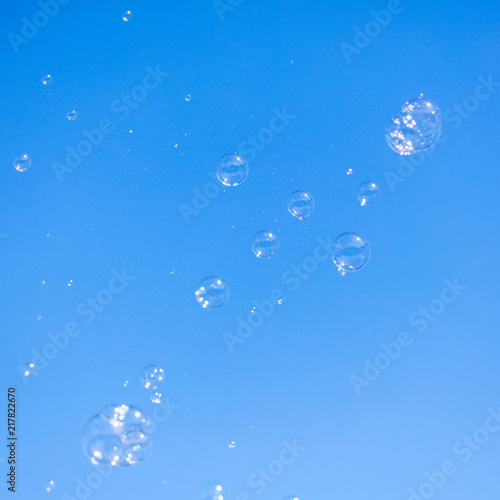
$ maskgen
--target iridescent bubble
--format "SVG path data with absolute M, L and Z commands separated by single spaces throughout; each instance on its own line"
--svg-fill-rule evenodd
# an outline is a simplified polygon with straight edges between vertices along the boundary
M 68 112 L 66 116 L 68 120 L 73 121 L 75 121 L 77 119 L 78 115 L 76 111 L 75 110 L 71 110 L 73 111 Z
M 277 235 L 271 231 L 266 231 L 259 232 L 254 236 L 252 246 L 252 250 L 255 255 L 259 258 L 265 259 L 269 259 L 277 253 L 279 249 L 279 241 Z
M 313 212 L 315 204 L 314 200 L 311 194 L 306 191 L 296 191 L 289 196 L 287 205 L 289 213 L 292 215 L 300 220 L 301 220 L 309 216 Z
M 198 497 L 198 500 L 223 500 L 224 498 L 223 493 L 223 489 L 219 482 L 212 481 L 204 484 L 200 489 Z
M 126 22 L 130 21 L 133 15 L 131 11 L 129 9 L 122 14 L 122 20 Z
M 434 146 L 439 139 L 441 131 L 442 117 L 440 110 L 437 105 L 431 101 L 420 96 L 405 103 L 391 121 L 386 130 L 386 139 L 389 146 L 397 153 L 401 155 L 410 155 L 420 151 L 424 151 Z
M 50 85 L 52 83 L 53 79 L 53 77 L 49 74 L 46 75 L 42 77 L 42 81 L 43 85 Z
M 362 236 L 353 232 L 348 232 L 340 235 L 334 242 L 332 248 L 332 257 L 333 261 L 341 275 L 345 276 L 349 276 L 364 267 L 367 263 L 370 257 L 370 247 L 366 239 Z
M 157 390 L 163 383 L 165 374 L 163 369 L 155 365 L 150 365 L 144 368 L 141 379 L 143 386 L 147 389 Z
M 83 445 L 84 451 L 93 464 L 109 464 L 113 466 L 126 466 L 135 465 L 143 455 L 143 449 L 137 449 L 136 455 L 129 456 L 132 452 L 133 446 L 137 445 L 133 439 L 132 431 L 141 433 L 147 437 L 151 424 L 146 414 L 138 407 L 126 405 L 107 405 L 102 412 L 92 417 L 85 426 L 83 437 Z M 146 442 L 143 447 L 146 449 Z
M 236 154 L 228 154 L 224 156 L 219 160 L 217 170 L 217 176 L 220 182 L 226 186 L 237 186 L 244 182 L 248 175 L 249 171 L 249 167 L 247 162 L 242 156 L 235 153 Z
M 150 436 L 145 432 L 139 428 L 133 428 L 122 436 L 122 443 L 123 453 L 127 461 L 130 465 L 134 465 L 139 462 L 143 461 L 151 456 L 152 446 L 152 442 Z
M 162 393 L 158 391 L 154 391 L 151 395 L 150 400 L 155 404 L 160 404 L 162 401 L 163 397 Z
M 201 282 L 198 288 L 195 292 L 195 297 L 198 303 L 200 303 L 204 308 L 213 309 L 219 308 L 225 305 L 229 298 L 229 288 L 227 284 L 218 277 L 208 277 Z
M 19 155 L 14 159 L 13 164 L 16 170 L 20 172 L 23 172 L 30 168 L 31 164 L 31 159 L 29 155 L 25 154 L 20 154 L 22 155 Z
M 379 200 L 381 192 L 380 188 L 376 184 L 372 182 L 365 182 L 359 187 L 358 194 L 358 199 L 361 205 L 362 206 L 373 205 Z

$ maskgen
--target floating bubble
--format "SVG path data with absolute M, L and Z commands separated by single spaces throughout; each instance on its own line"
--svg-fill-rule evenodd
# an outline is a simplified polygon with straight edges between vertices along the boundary
M 350 168 L 346 171 L 346 175 L 351 175 L 353 172 L 352 168 Z
M 22 155 L 19 155 L 14 159 L 13 164 L 16 170 L 20 172 L 23 172 L 30 168 L 31 164 L 31 159 L 29 155 L 25 154 L 20 154 Z
M 68 120 L 73 121 L 75 121 L 77 119 L 78 115 L 76 111 L 75 110 L 71 110 L 73 111 L 68 112 L 66 116 Z
M 219 482 L 212 481 L 204 484 L 200 489 L 198 497 L 198 500 L 223 500 L 224 498 L 223 493 L 223 489 Z
M 185 98 L 185 100 L 189 102 L 191 99 L 192 97 L 189 93 Z
M 218 277 L 208 277 L 201 282 L 198 288 L 195 292 L 195 297 L 198 303 L 200 303 L 204 308 L 213 309 L 219 308 L 225 305 L 229 298 L 229 288 L 227 284 Z
M 46 492 L 51 492 L 55 485 L 55 482 L 52 480 L 50 480 L 48 484 L 47 484 L 45 488 Z
M 379 187 L 375 183 L 371 182 L 365 182 L 359 187 L 358 194 L 358 199 L 361 205 L 362 206 L 373 205 L 379 200 L 381 191 Z
M 299 497 L 298 497 L 294 495 L 289 495 L 285 497 L 281 500 L 299 500 Z
M 440 110 L 436 104 L 420 96 L 405 103 L 392 119 L 386 131 L 386 139 L 389 146 L 397 153 L 401 155 L 410 155 L 420 151 L 426 150 L 434 146 L 439 139 L 441 131 L 442 117 Z
M 362 236 L 353 232 L 342 233 L 334 242 L 332 249 L 332 257 L 333 261 L 341 275 L 345 276 L 349 276 L 364 267 L 367 263 L 370 257 L 370 247 L 366 239 Z
M 155 365 L 150 365 L 144 368 L 141 379 L 142 383 L 146 389 L 150 389 L 155 390 L 159 388 L 163 384 L 164 380 L 164 371 L 162 368 Z
M 236 154 L 228 154 L 222 157 L 218 162 L 217 175 L 220 182 L 226 186 L 237 186 L 244 182 L 248 175 L 249 171 L 249 167 L 247 162 L 242 156 L 235 153 Z
M 159 391 L 156 391 L 152 393 L 150 398 L 153 403 L 155 404 L 159 404 L 162 402 L 163 396 Z
M 232 440 L 229 444 L 229 448 L 234 448 L 236 447 L 236 443 L 233 441 Z
M 27 363 L 24 365 L 23 366 L 23 374 L 26 378 L 27 377 L 35 373 L 34 367 L 34 363 L 30 362 L 32 363 Z
M 109 464 L 113 466 L 130 466 L 144 459 L 145 450 L 152 445 L 147 443 L 148 434 L 151 424 L 146 414 L 138 407 L 126 405 L 108 405 L 98 414 L 92 417 L 85 426 L 83 437 L 83 444 L 84 452 L 93 464 Z M 138 432 L 145 435 L 139 439 L 144 441 L 141 448 L 132 449 L 142 443 L 137 443 L 137 435 L 131 432 Z
M 300 220 L 301 220 L 307 217 L 313 212 L 315 204 L 314 200 L 311 194 L 306 191 L 296 191 L 289 196 L 287 205 L 289 213 L 292 215 Z
M 265 259 L 269 259 L 277 253 L 279 249 L 279 241 L 277 235 L 271 231 L 266 231 L 259 232 L 254 236 L 252 246 L 252 250 L 255 255 L 259 258 Z
M 42 84 L 45 85 L 50 85 L 53 81 L 53 77 L 49 74 L 48 74 L 42 77 Z
M 122 436 L 122 443 L 123 453 L 127 461 L 130 465 L 134 465 L 147 459 L 151 455 L 152 447 L 152 442 L 150 436 L 145 432 L 139 428 L 133 428 Z
M 126 22 L 130 21 L 132 19 L 133 15 L 131 11 L 129 9 L 122 14 L 122 20 Z

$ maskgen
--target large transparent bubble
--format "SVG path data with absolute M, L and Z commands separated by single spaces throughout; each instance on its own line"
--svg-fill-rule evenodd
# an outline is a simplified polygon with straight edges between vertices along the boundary
M 353 232 L 348 232 L 340 235 L 334 242 L 332 248 L 332 258 L 340 274 L 344 276 L 349 276 L 364 267 L 367 263 L 370 257 L 370 247 L 367 240 L 362 236 Z
M 421 96 L 410 100 L 405 103 L 392 119 L 387 128 L 386 133 L 386 139 L 389 146 L 397 153 L 401 155 L 410 155 L 420 151 L 426 150 L 434 146 L 439 139 L 441 133 L 442 117 L 440 110 L 437 105 Z
M 219 160 L 216 174 L 220 182 L 226 186 L 237 186 L 244 182 L 248 175 L 249 171 L 249 167 L 247 161 L 241 155 L 234 153 L 236 154 L 227 154 Z
M 252 246 L 252 250 L 255 255 L 259 258 L 265 259 L 269 259 L 277 253 L 279 249 L 279 240 L 277 236 L 274 232 L 265 230 L 266 231 L 261 231 L 255 235 L 253 241 Z
M 202 281 L 195 292 L 195 297 L 197 301 L 203 308 L 212 309 L 223 307 L 229 299 L 229 287 L 220 277 L 208 277 Z

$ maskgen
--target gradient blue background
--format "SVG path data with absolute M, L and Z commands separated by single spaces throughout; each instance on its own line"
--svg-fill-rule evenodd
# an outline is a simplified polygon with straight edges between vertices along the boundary
M 444 500 L 487 499 L 498 495 L 500 432 L 462 465 L 452 451 L 454 443 L 484 423 L 489 408 L 499 408 L 498 189 L 500 92 L 495 93 L 456 130 L 444 123 L 448 139 L 392 193 L 383 174 L 397 171 L 400 159 L 385 143 L 384 130 L 392 114 L 406 100 L 423 92 L 445 112 L 475 92 L 479 75 L 500 81 L 498 51 L 500 7 L 496 1 L 402 2 L 403 11 L 348 65 L 339 47 L 371 19 L 370 10 L 386 9 L 386 1 L 314 2 L 246 0 L 220 20 L 211 2 L 72 1 L 16 55 L 6 37 L 40 9 L 35 0 L 4 4 L 0 21 L 1 232 L 9 236 L 0 242 L 1 387 L 18 386 L 18 498 L 36 500 L 74 495 L 77 477 L 84 480 L 94 469 L 81 450 L 81 432 L 88 418 L 110 402 L 137 404 L 150 413 L 154 408 L 140 382 L 141 369 L 155 362 L 166 369 L 164 392 L 180 409 L 154 433 L 154 451 L 149 461 L 117 471 L 92 493 L 92 499 L 193 499 L 204 481 L 219 480 L 230 500 L 242 492 L 264 500 L 295 494 L 301 499 L 408 499 L 409 493 L 447 458 L 459 463 L 459 470 L 434 497 Z M 274 108 L 285 108 L 297 117 L 251 162 L 249 178 L 239 187 L 226 189 L 187 225 L 177 208 L 210 182 L 217 160 L 269 124 Z M 83 323 L 76 306 L 105 287 L 113 270 L 123 268 L 137 278 L 44 370 L 24 384 L 17 369 L 69 321 Z M 293 293 L 282 281 L 282 273 L 313 254 L 317 237 L 335 237 L 345 231 L 361 232 L 370 242 L 373 254 L 366 268 L 349 278 L 342 278 L 327 260 Z M 416 341 L 359 397 L 352 388 L 349 376 L 362 374 L 365 359 L 372 359 L 404 329 L 410 332 Z M 285 292 L 286 301 L 231 355 L 221 336 L 236 330 L 238 316 L 247 317 L 255 300 L 263 301 L 276 286 Z M 51 163 L 64 160 L 66 145 L 74 146 L 105 117 L 112 118 L 117 129 L 60 184 Z M 456 279 L 469 287 L 422 335 L 408 324 L 409 315 L 439 296 L 445 279 Z M 159 66 L 170 75 L 123 122 L 110 109 L 111 102 L 141 82 L 148 66 Z M 307 450 L 260 495 L 246 483 L 250 475 L 279 456 L 282 440 L 295 440 Z M 203 310 L 192 294 L 203 277 L 212 275 L 220 276 L 231 286 L 231 299 L 222 310 Z M 282 249 L 272 260 L 260 261 L 250 251 L 252 235 L 263 228 L 278 231 Z M 307 221 L 294 220 L 286 210 L 287 195 L 300 188 L 312 192 L 317 208 Z M 360 182 L 379 182 L 383 193 L 379 204 L 361 208 L 355 196 Z M 32 156 L 32 169 L 20 174 L 12 166 L 12 159 L 22 152 Z M 55 78 L 51 87 L 40 84 L 47 72 Z M 73 108 L 80 114 L 74 123 L 64 117 Z M 126 24 L 120 17 L 129 8 L 134 18 Z M 55 489 L 47 494 L 44 485 L 54 479 Z M 3 483 L 0 497 L 8 496 Z

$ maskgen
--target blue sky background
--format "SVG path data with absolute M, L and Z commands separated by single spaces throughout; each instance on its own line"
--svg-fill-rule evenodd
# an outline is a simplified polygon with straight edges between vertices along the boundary
M 500 81 L 498 50 L 500 11 L 497 1 L 401 2 L 403 10 L 348 64 L 340 48 L 371 20 L 370 10 L 386 9 L 386 1 L 316 2 L 245 0 L 220 20 L 211 2 L 71 1 L 16 54 L 7 37 L 41 9 L 34 0 L 4 4 L 1 18 L 0 141 L 1 240 L 0 248 L 1 387 L 18 387 L 18 499 L 66 498 L 94 469 L 80 449 L 85 422 L 109 402 L 137 404 L 150 414 L 155 409 L 139 379 L 145 365 L 160 364 L 167 374 L 163 391 L 178 408 L 153 434 L 154 450 L 150 459 L 132 468 L 117 470 L 92 493 L 91 499 L 195 499 L 199 487 L 208 480 L 220 481 L 229 500 L 241 493 L 265 500 L 292 494 L 301 499 L 404 499 L 447 459 L 459 469 L 433 497 L 443 500 L 496 499 L 500 485 L 497 469 L 500 431 L 463 463 L 453 451 L 454 444 L 483 425 L 490 409 L 500 408 L 498 350 L 498 189 L 500 88 L 459 124 L 452 110 L 444 124 L 446 138 L 415 172 L 391 191 L 385 172 L 396 172 L 401 160 L 385 143 L 384 132 L 389 119 L 405 100 L 423 93 L 445 112 L 474 94 L 480 76 Z M 186 224 L 178 205 L 191 204 L 195 191 L 211 183 L 217 160 L 269 125 L 275 108 L 296 116 L 250 163 L 250 176 L 241 186 L 224 190 Z M 366 268 L 344 279 L 327 259 L 294 292 L 283 281 L 283 273 L 312 256 L 319 238 L 335 237 L 345 231 L 359 232 L 369 240 L 373 254 Z M 17 369 L 70 321 L 76 321 L 83 331 L 44 370 L 24 383 Z M 231 355 L 222 336 L 236 331 L 238 317 L 247 318 L 255 302 L 265 300 L 278 287 L 287 300 Z M 359 396 L 349 380 L 403 330 L 415 341 Z M 117 128 L 60 183 L 52 166 L 105 117 Z M 105 288 L 114 271 L 124 268 L 136 278 L 89 325 L 76 313 L 78 305 Z M 468 287 L 422 334 L 409 324 L 409 316 L 439 297 L 446 278 Z M 260 495 L 247 478 L 279 457 L 284 439 L 307 449 Z M 170 73 L 123 121 L 111 108 L 112 102 L 141 83 L 150 66 Z M 203 310 L 193 298 L 199 281 L 213 274 L 222 277 L 232 289 L 229 303 L 221 310 Z M 266 262 L 251 253 L 252 235 L 265 228 L 278 232 L 280 253 Z M 311 192 L 317 204 L 312 216 L 301 222 L 286 210 L 287 195 L 300 188 Z M 376 181 L 383 191 L 379 204 L 361 208 L 355 194 L 363 181 Z M 22 152 L 32 156 L 32 168 L 21 174 L 13 168 L 12 159 Z M 74 108 L 80 116 L 72 123 L 64 115 Z M 41 77 L 50 72 L 53 85 L 42 86 Z M 120 17 L 129 8 L 134 18 L 126 24 Z M 44 492 L 49 480 L 56 481 L 52 493 Z

